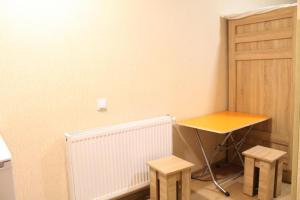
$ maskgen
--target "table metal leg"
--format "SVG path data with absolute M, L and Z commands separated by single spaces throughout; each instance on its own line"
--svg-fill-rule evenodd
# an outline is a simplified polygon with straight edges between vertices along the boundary
M 214 153 L 211 158 L 209 162 L 211 164 L 213 163 L 214 159 L 218 153 L 222 151 L 223 146 L 225 145 L 227 141 L 231 136 L 233 132 L 229 132 L 231 133 L 226 134 L 225 138 L 223 139 L 222 143 L 217 146 L 216 151 L 214 151 Z M 201 176 L 202 176 L 206 174 L 208 169 L 207 167 L 207 165 L 201 174 Z M 228 154 L 226 149 L 226 156 L 227 158 L 227 154 Z M 198 135 L 198 132 L 197 133 Z
M 236 153 L 238 156 L 241 162 L 242 166 L 244 166 L 244 162 L 241 154 L 240 153 L 238 148 L 232 135 L 230 137 L 233 143 L 234 148 L 236 152 Z
M 202 152 L 207 166 L 212 179 L 214 184 L 215 184 L 217 188 L 227 196 L 230 196 L 230 193 L 220 186 L 220 185 L 217 181 L 213 173 L 208 159 L 206 153 L 202 144 L 202 143 L 199 133 L 198 135 L 198 131 L 196 129 L 196 134 L 198 142 L 200 145 L 201 150 Z M 227 136 L 226 137 L 227 139 Z
M 237 142 L 240 144 L 236 145 L 236 153 L 234 153 L 230 160 L 231 163 L 235 158 L 237 154 L 240 158 L 241 156 L 239 152 L 241 148 L 245 142 L 246 139 L 248 135 L 249 135 L 253 128 L 253 126 L 250 126 L 246 133 L 243 135 L 242 139 L 240 139 L 240 142 Z

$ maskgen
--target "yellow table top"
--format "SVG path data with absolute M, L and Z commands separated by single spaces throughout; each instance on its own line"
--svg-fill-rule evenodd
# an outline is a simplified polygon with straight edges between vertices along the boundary
M 244 113 L 234 112 L 224 111 L 226 112 L 220 112 L 207 115 L 190 119 L 184 120 L 177 122 L 177 124 L 182 126 L 203 130 L 220 134 L 225 134 L 239 129 L 259 123 L 267 120 L 271 118 L 261 115 L 257 115 Z

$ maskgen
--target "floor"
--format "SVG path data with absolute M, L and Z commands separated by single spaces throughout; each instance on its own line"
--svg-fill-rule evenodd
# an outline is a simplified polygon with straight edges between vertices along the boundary
M 227 200 L 254 200 L 258 199 L 256 195 L 256 197 L 250 197 L 243 194 L 242 191 L 243 177 L 239 177 L 239 178 L 232 180 L 222 184 L 222 186 L 231 193 L 230 197 L 225 197 L 222 193 L 218 191 L 214 185 L 209 181 L 202 181 L 192 180 L 191 185 L 192 194 L 191 195 L 191 200 Z M 291 188 L 290 184 L 285 184 L 285 182 L 282 186 L 282 193 L 280 197 L 274 199 L 277 200 L 289 200 L 291 199 L 290 192 Z
M 222 184 L 226 189 L 230 192 L 231 196 L 229 197 L 225 197 L 222 193 L 218 191 L 211 181 L 202 181 L 192 180 L 191 183 L 191 199 L 189 200 L 258 200 L 257 196 L 253 197 L 251 197 L 244 195 L 242 191 L 243 181 L 243 177 L 239 177 L 239 178 L 234 179 Z M 116 198 L 119 200 L 150 200 L 149 197 L 149 188 L 146 188 L 138 192 L 122 198 Z M 277 200 L 291 200 L 290 192 L 291 190 L 291 186 L 292 185 L 283 183 L 282 188 L 282 193 L 280 197 L 274 199 Z

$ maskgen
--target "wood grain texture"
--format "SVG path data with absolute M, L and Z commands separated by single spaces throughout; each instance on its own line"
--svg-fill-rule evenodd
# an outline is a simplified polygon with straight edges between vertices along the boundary
M 259 127 L 254 127 L 254 132 L 258 130 L 261 134 L 256 134 L 254 139 L 250 144 L 248 139 L 247 144 L 251 146 L 258 144 L 265 144 L 268 146 L 283 146 L 287 147 L 288 157 L 284 162 L 283 166 L 288 172 L 284 174 L 290 174 L 291 166 L 291 158 L 294 112 L 293 108 L 294 96 L 294 62 L 295 56 L 294 52 L 295 30 L 295 19 L 296 7 L 290 7 L 281 9 L 236 20 L 229 20 L 228 28 L 229 66 L 229 105 L 228 109 L 232 111 L 243 112 L 266 115 L 272 118 L 272 126 L 267 130 L 261 131 Z M 291 178 L 285 177 L 285 181 Z
M 275 198 L 281 194 L 282 178 L 283 162 L 284 160 L 282 159 L 286 152 L 274 149 L 261 146 L 256 146 L 243 152 L 243 154 L 245 157 L 244 182 L 244 186 L 243 190 L 245 194 L 253 196 L 254 192 L 255 180 L 255 168 L 259 168 L 259 184 L 258 195 L 259 199 L 273 199 L 273 195 Z
M 181 188 L 181 200 L 190 200 L 191 191 L 190 187 L 191 175 L 191 169 L 187 169 L 183 171 L 182 170 L 181 186 L 182 190 Z
M 246 24 L 244 20 L 243 24 L 239 25 L 236 26 L 236 34 L 239 36 L 256 33 L 264 32 L 279 31 L 283 31 L 288 30 L 293 26 L 293 22 L 290 14 L 287 18 L 283 18 L 283 16 L 278 16 L 277 15 L 278 19 L 274 19 L 268 20 L 262 19 L 265 20 L 260 22 L 258 21 L 254 21 L 251 23 Z
M 236 50 L 234 39 L 235 35 L 235 31 L 236 27 L 234 23 L 233 22 L 229 22 L 228 27 L 228 50 L 229 74 L 229 83 L 228 81 L 229 86 L 229 90 L 228 99 L 229 97 L 228 106 L 228 110 L 231 111 L 236 111 L 236 63 L 235 56 Z
M 275 163 L 261 162 L 260 163 L 260 170 L 259 181 L 258 198 L 261 200 L 269 200 L 273 199 L 274 186 L 275 168 Z
M 255 195 L 254 194 L 254 170 L 255 168 L 254 163 L 254 158 L 251 158 L 245 157 L 244 170 L 244 177 L 243 192 L 248 195 L 251 196 Z
M 281 159 L 276 162 L 275 177 L 274 197 L 277 197 L 281 195 L 282 182 L 282 178 L 283 164 L 283 160 Z
M 235 25 L 237 26 L 241 25 L 254 24 L 262 22 L 267 22 L 274 21 L 287 18 L 293 17 L 293 15 L 295 12 L 296 8 L 294 7 L 288 7 L 290 8 L 285 8 L 276 10 L 274 11 L 261 14 L 254 15 L 244 18 L 236 20 L 233 20 Z
M 250 34 L 242 34 L 236 35 L 234 42 L 236 43 L 251 42 L 261 41 L 276 40 L 281 39 L 290 38 L 294 35 L 293 34 L 292 30 L 284 30 L 270 31 L 269 30 L 265 32 L 253 32 Z
M 167 176 L 163 175 L 164 174 L 159 174 L 160 188 L 160 200 L 176 200 L 177 198 L 177 190 L 176 186 L 177 178 L 176 174 L 171 175 Z
M 194 166 L 194 164 L 184 160 L 172 155 L 172 156 L 167 157 L 156 160 L 148 161 L 148 165 L 153 169 L 165 175 L 167 175 L 180 172 L 181 171 L 187 169 L 189 169 Z
M 295 89 L 294 87 L 295 93 L 294 110 L 295 110 L 294 114 L 293 137 L 293 147 L 291 148 L 293 153 L 292 156 L 293 161 L 292 172 L 292 182 L 294 183 L 292 186 L 292 198 L 295 199 L 300 199 L 300 147 L 299 149 L 300 139 L 299 135 L 300 133 L 300 13 L 299 8 L 300 10 L 300 5 L 298 2 L 298 11 L 295 15 L 297 26 L 295 33 L 296 37 L 294 39 L 295 52 L 294 53 L 295 57 L 294 61 L 295 69 L 294 77 L 295 83 Z M 298 160 L 298 162 L 295 161 Z
M 243 155 L 247 157 L 248 159 L 249 157 L 252 158 L 259 160 L 257 161 L 262 161 L 266 162 L 275 163 L 276 161 L 281 159 L 286 153 L 286 152 L 274 149 L 261 146 L 258 145 L 254 147 L 243 152 Z
M 158 179 L 157 174 L 156 170 L 155 170 L 151 168 L 150 169 L 150 196 L 151 200 L 158 200 L 158 183 L 157 185 Z
M 157 160 L 149 161 L 148 164 L 150 167 L 150 196 L 151 200 L 174 200 L 178 199 L 185 200 L 190 200 L 190 192 L 191 168 L 194 164 L 179 158 L 175 156 L 171 156 L 163 158 Z

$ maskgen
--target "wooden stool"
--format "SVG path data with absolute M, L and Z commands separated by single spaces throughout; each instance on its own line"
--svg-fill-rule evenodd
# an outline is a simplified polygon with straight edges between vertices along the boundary
M 282 175 L 283 163 L 283 156 L 286 155 L 286 152 L 274 149 L 261 146 L 256 146 L 242 153 L 245 157 L 244 181 L 243 192 L 248 195 L 253 196 L 255 188 L 258 186 L 258 198 L 261 200 L 268 200 L 273 199 L 273 195 L 275 198 L 281 194 Z M 257 182 L 258 176 L 258 169 L 259 171 L 259 182 Z
M 190 187 L 191 171 L 191 167 L 195 165 L 186 161 L 175 156 L 171 156 L 157 160 L 149 161 L 148 164 L 150 167 L 150 196 L 151 200 L 175 200 L 180 198 L 182 200 L 190 200 Z

